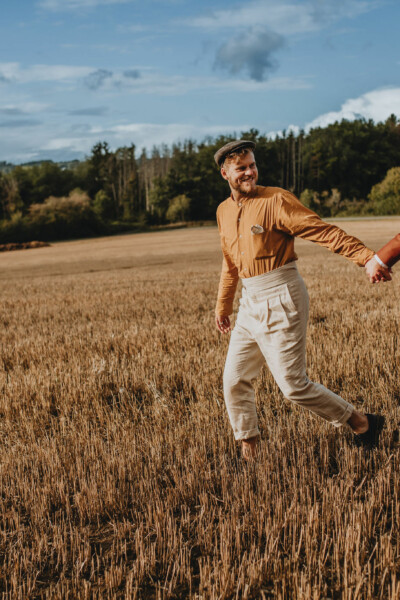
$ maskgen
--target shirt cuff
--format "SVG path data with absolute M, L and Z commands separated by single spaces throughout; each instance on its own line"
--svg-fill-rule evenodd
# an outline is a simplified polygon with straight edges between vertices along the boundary
M 375 254 L 374 257 L 375 259 L 383 268 L 388 269 L 390 268 L 381 260 L 377 254 Z

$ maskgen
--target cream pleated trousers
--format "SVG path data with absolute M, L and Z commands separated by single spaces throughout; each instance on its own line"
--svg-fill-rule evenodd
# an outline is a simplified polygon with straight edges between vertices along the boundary
M 242 279 L 243 288 L 236 323 L 231 335 L 224 372 L 224 398 L 236 440 L 241 440 L 259 435 L 259 431 L 252 380 L 256 378 L 265 362 L 284 396 L 289 400 L 308 409 L 336 426 L 340 426 L 348 420 L 354 409 L 352 405 L 320 384 L 310 381 L 306 374 L 306 335 L 309 307 L 309 302 L 307 290 L 294 261 L 268 273 L 250 278 Z

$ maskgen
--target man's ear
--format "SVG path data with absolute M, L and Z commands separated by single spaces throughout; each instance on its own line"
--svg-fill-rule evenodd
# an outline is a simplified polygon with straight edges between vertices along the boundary
M 222 166 L 220 170 L 221 174 L 222 177 L 226 180 L 228 180 L 227 174 L 225 168 Z

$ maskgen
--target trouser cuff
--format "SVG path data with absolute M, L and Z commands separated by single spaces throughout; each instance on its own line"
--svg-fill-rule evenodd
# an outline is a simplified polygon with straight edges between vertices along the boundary
M 238 441 L 244 440 L 255 437 L 260 435 L 260 432 L 258 428 L 259 427 L 243 432 L 234 432 L 235 439 Z
M 352 405 L 348 404 L 345 409 L 345 411 L 340 419 L 336 420 L 337 421 L 332 421 L 332 424 L 336 427 L 340 427 L 344 425 L 345 425 L 355 409 Z

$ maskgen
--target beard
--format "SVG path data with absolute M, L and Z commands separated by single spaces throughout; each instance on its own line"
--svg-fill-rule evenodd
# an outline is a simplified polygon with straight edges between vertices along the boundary
M 231 183 L 232 188 L 236 191 L 240 192 L 243 196 L 249 196 L 253 195 L 256 189 L 257 179 L 258 178 L 253 178 L 248 180 L 240 182 Z

